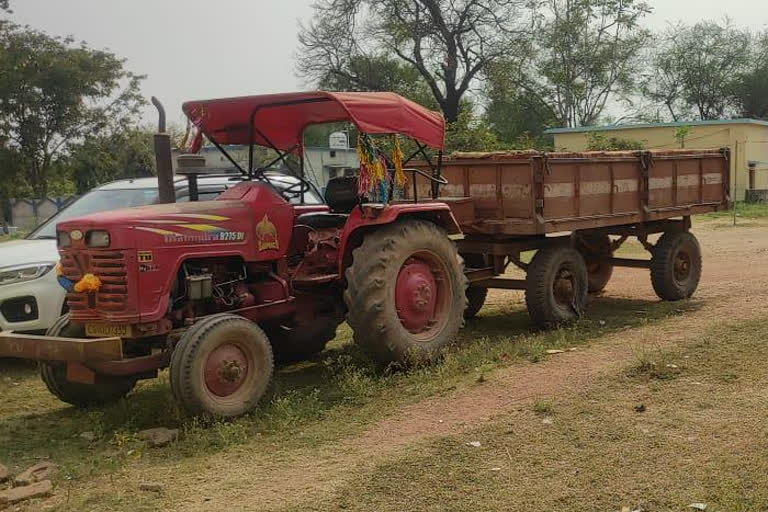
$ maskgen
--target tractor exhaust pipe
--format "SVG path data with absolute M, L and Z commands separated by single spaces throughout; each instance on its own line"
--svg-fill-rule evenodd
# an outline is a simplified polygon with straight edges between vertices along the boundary
M 154 136 L 154 149 L 156 160 L 159 194 L 159 203 L 175 203 L 174 173 L 173 170 L 170 136 L 166 131 L 166 117 L 165 110 L 162 104 L 156 97 L 152 96 L 151 101 L 153 105 L 157 108 L 159 117 L 158 126 L 158 132 Z

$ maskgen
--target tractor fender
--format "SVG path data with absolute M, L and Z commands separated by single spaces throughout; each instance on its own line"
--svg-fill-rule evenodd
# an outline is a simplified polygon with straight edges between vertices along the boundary
M 407 203 L 390 205 L 372 204 L 362 205 L 353 209 L 348 218 L 341 233 L 339 243 L 339 275 L 344 275 L 344 271 L 352 262 L 352 251 L 362 243 L 364 235 L 380 226 L 389 225 L 401 219 L 422 219 L 432 222 L 445 230 L 447 235 L 461 235 L 462 231 L 451 210 L 447 204 L 439 202 L 431 203 Z

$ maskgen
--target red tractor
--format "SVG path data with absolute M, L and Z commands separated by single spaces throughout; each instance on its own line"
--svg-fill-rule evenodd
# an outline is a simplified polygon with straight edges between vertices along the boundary
M 444 118 L 394 94 L 310 92 L 190 102 L 183 107 L 187 116 L 205 137 L 242 172 L 241 182 L 213 201 L 195 202 L 197 169 L 186 169 L 192 202 L 111 211 L 59 223 L 57 230 L 61 261 L 60 281 L 68 290 L 69 312 L 43 337 L 0 332 L 0 355 L 40 360 L 42 377 L 52 393 L 69 404 L 86 405 L 117 399 L 128 393 L 139 379 L 155 377 L 160 369 L 168 367 L 174 395 L 190 412 L 235 417 L 258 403 L 272 377 L 274 360 L 297 360 L 321 351 L 346 316 L 356 342 L 381 363 L 431 359 L 455 338 L 464 320 L 481 309 L 488 289 L 524 290 L 527 308 L 535 325 L 546 328 L 575 320 L 585 311 L 588 293 L 600 293 L 616 267 L 649 269 L 654 290 L 663 300 L 682 300 L 695 293 L 703 269 L 699 243 L 690 231 L 692 215 L 725 209 L 730 201 L 730 159 L 728 150 L 697 150 L 577 153 L 461 153 L 442 159 Z M 281 161 L 303 153 L 303 132 L 308 125 L 326 122 L 351 122 L 359 131 L 360 176 L 329 180 L 325 193 L 326 204 L 310 204 L 317 194 L 305 177 L 302 157 L 295 177 L 276 175 L 254 166 L 254 145 L 273 148 Z M 161 133 L 156 138 L 161 197 L 173 202 L 169 142 Z M 628 238 L 637 238 L 651 259 L 614 258 L 614 253 Z M 249 163 L 243 169 L 225 148 L 230 144 L 250 146 Z M 392 157 L 387 161 L 368 135 L 391 135 Z M 413 152 L 408 158 L 400 149 L 397 134 L 413 141 Z M 525 279 L 510 278 L 505 271 L 512 265 L 525 273 Z M 536 251 L 529 262 L 521 254 Z M 419 155 L 420 162 L 403 167 Z M 648 236 L 662 234 L 654 244 Z
M 443 117 L 391 93 L 337 93 L 311 92 L 189 102 L 182 109 L 205 137 L 239 168 L 224 146 L 232 144 L 249 144 L 251 158 L 240 182 L 213 201 L 167 204 L 113 211 L 79 218 L 57 225 L 61 280 L 69 288 L 69 311 L 42 337 L 5 334 L 17 348 L 16 355 L 41 360 L 42 378 L 52 394 L 79 407 L 124 397 L 139 379 L 156 377 L 159 369 L 169 367 L 173 394 L 189 412 L 228 417 L 241 415 L 256 405 L 272 379 L 274 360 L 296 360 L 322 351 L 346 315 L 357 342 L 381 363 L 430 358 L 455 337 L 463 322 L 467 283 L 458 251 L 448 235 L 461 232 L 447 204 L 435 202 L 403 202 L 361 203 L 357 179 L 337 178 L 327 183 L 326 204 L 310 205 L 301 200 L 313 185 L 303 179 L 303 163 L 294 186 L 273 186 L 268 173 L 253 166 L 253 145 L 272 147 L 281 158 L 302 152 L 303 131 L 309 124 L 348 121 L 367 134 L 400 134 L 412 139 L 419 155 L 443 147 Z M 430 181 L 440 179 L 421 171 Z

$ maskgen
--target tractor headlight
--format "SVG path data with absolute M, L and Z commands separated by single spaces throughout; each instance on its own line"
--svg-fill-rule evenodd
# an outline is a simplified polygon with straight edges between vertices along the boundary
M 59 248 L 66 248 L 71 246 L 71 238 L 69 233 L 64 231 L 57 231 L 57 244 Z
M 52 270 L 55 266 L 55 262 L 40 263 L 19 265 L 0 268 L 0 286 L 4 285 L 13 284 L 29 281 L 40 278 Z
M 87 233 L 86 238 L 86 246 L 94 248 L 102 248 L 109 247 L 110 243 L 110 237 L 108 231 L 96 230 L 92 230 Z

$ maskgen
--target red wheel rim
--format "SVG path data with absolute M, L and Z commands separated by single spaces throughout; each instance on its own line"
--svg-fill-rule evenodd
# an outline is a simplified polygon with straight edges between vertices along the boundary
M 208 356 L 204 370 L 205 383 L 210 392 L 219 397 L 226 397 L 236 392 L 244 382 L 248 374 L 248 362 L 245 354 L 240 348 L 233 344 L 223 344 L 214 349 Z
M 426 339 L 431 337 L 447 321 L 446 314 L 450 298 L 449 281 L 446 277 L 446 268 L 434 254 L 427 252 L 420 252 L 407 259 L 401 268 L 397 277 L 395 289 L 395 304 L 400 322 L 407 331 Z

